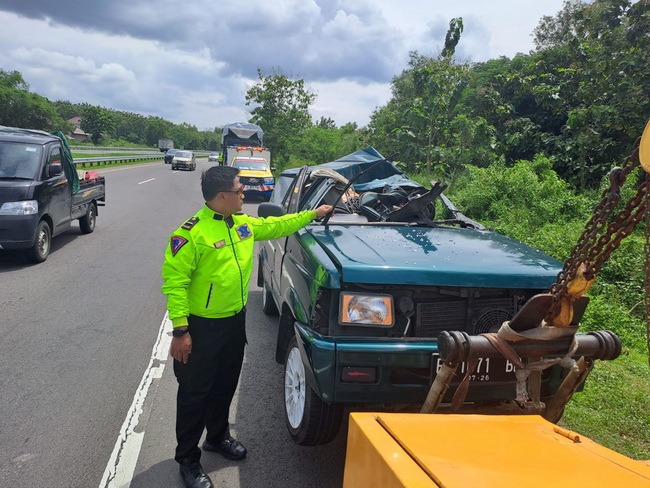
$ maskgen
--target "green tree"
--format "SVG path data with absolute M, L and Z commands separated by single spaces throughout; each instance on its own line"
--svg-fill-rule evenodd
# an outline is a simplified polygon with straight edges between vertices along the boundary
M 115 118 L 112 112 L 102 107 L 89 105 L 87 104 L 83 106 L 83 111 L 81 123 L 81 129 L 90 135 L 93 144 L 98 145 L 105 135 L 110 135 L 115 127 Z
M 448 31 L 446 35 L 444 47 L 440 55 L 445 58 L 449 58 L 453 56 L 463 30 L 463 21 L 461 17 L 451 19 Z
M 111 137 L 117 141 L 123 141 L 134 144 L 144 144 L 145 140 L 146 126 L 147 122 L 145 117 L 139 114 L 128 112 L 116 111 L 112 111 L 115 122 Z
M 56 108 L 50 101 L 39 95 L 29 92 L 29 86 L 18 71 L 10 72 L 0 69 L 0 125 L 51 131 L 58 130 L 66 132 L 70 130 L 70 125 L 58 115 Z
M 459 163 L 454 152 L 452 125 L 458 114 L 455 110 L 467 82 L 469 66 L 457 63 L 450 58 L 428 58 L 412 52 L 409 64 L 410 69 L 393 81 L 393 91 L 397 94 L 394 106 L 390 109 L 393 116 L 397 116 L 392 131 L 396 137 L 400 153 L 400 159 L 406 163 L 408 169 L 438 172 L 448 171 Z M 474 124 L 471 120 L 464 118 L 463 125 Z
M 325 118 L 324 116 L 321 116 L 320 120 L 316 123 L 316 126 L 323 129 L 335 129 L 337 128 L 334 120 L 329 117 Z
M 650 50 L 650 2 L 639 1 L 632 5 L 628 0 L 597 0 L 591 3 L 573 1 L 565 3 L 564 9 L 553 18 L 544 17 L 535 31 L 537 66 L 544 66 L 547 77 L 554 77 L 552 88 L 559 103 L 554 104 L 563 120 L 561 127 L 554 132 L 556 167 L 563 176 L 581 187 L 595 187 L 614 162 L 618 162 L 626 156 L 650 116 L 650 66 L 647 61 Z M 554 107 L 544 107 L 542 112 L 551 113 Z
M 68 120 L 75 117 L 80 115 L 79 106 L 68 101 L 56 101 L 52 102 L 58 113 L 61 118 Z
M 265 145 L 271 150 L 274 160 L 282 165 L 289 160 L 289 145 L 294 141 L 308 128 L 312 125 L 309 107 L 317 96 L 309 90 L 302 79 L 294 80 L 283 74 L 275 71 L 271 74 L 265 75 L 258 68 L 258 79 L 246 92 L 246 106 L 252 106 L 250 122 L 257 124 L 265 131 Z
M 150 116 L 146 118 L 145 139 L 146 146 L 157 147 L 158 140 L 162 138 L 171 138 L 171 129 L 173 125 L 172 123 L 156 116 Z M 175 145 L 178 145 L 178 141 L 175 141 Z

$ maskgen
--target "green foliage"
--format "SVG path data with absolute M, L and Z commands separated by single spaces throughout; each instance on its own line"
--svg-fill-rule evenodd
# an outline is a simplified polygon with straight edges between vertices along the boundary
M 115 116 L 108 110 L 101 107 L 89 105 L 85 105 L 83 108 L 83 113 L 81 123 L 81 129 L 90 135 L 92 142 L 96 145 L 98 145 L 105 135 L 111 133 L 115 127 Z
M 471 120 L 464 116 L 455 113 L 455 108 L 460 99 L 467 80 L 468 66 L 455 63 L 451 58 L 431 59 L 412 53 L 410 64 L 412 68 L 402 74 L 400 79 L 393 80 L 394 92 L 396 93 L 395 110 L 381 116 L 391 117 L 395 126 L 392 131 L 400 151 L 400 158 L 409 170 L 432 171 L 439 173 L 454 172 L 462 162 L 466 143 L 461 134 L 468 133 L 473 137 L 478 134 L 489 137 L 490 129 L 485 127 L 482 120 Z M 377 121 L 373 120 L 370 125 L 376 125 Z M 377 111 L 373 116 L 377 118 Z
M 594 369 L 588 378 L 583 391 L 576 393 L 567 406 L 560 424 L 629 457 L 642 460 L 650 459 L 650 378 L 650 372 L 644 359 L 638 352 L 630 351 L 614 361 L 597 361 Z
M 250 122 L 257 124 L 264 130 L 265 136 L 264 143 L 271 151 L 275 160 L 280 164 L 286 163 L 289 158 L 288 150 L 290 143 L 299 138 L 305 129 L 309 128 L 312 124 L 308 109 L 317 96 L 307 89 L 302 79 L 292 80 L 287 76 L 277 71 L 265 76 L 258 68 L 258 81 L 247 90 L 245 98 L 247 106 L 253 105 Z
M 624 0 L 596 0 L 591 2 L 570 1 L 556 17 L 544 17 L 535 31 L 537 51 L 529 55 L 517 55 L 513 59 L 501 58 L 470 65 L 457 64 L 451 56 L 464 25 L 453 18 L 447 38 L 449 45 L 438 58 L 428 58 L 412 52 L 409 68 L 392 80 L 393 96 L 386 105 L 373 111 L 369 128 L 372 144 L 386 154 L 400 151 L 400 157 L 409 171 L 430 171 L 450 177 L 465 164 L 485 166 L 502 157 L 507 166 L 518 160 L 528 160 L 541 153 L 553 158 L 554 168 L 562 178 L 581 190 L 596 188 L 613 163 L 618 163 L 631 153 L 635 139 L 641 134 L 650 114 L 650 64 L 646 61 L 650 48 L 650 3 Z
M 447 58 L 453 56 L 456 47 L 460 39 L 463 29 L 463 22 L 462 17 L 450 19 L 449 28 L 446 34 L 444 46 L 440 56 Z
M 616 284 L 606 284 L 588 293 L 590 301 L 581 324 L 581 331 L 587 331 L 608 329 L 614 331 L 622 341 L 624 348 L 638 351 L 642 351 L 646 340 L 644 322 L 642 318 L 634 317 L 630 310 L 621 299 L 621 290 L 617 290 Z M 600 275 L 597 280 L 601 280 Z
M 453 193 L 457 205 L 474 218 L 483 221 L 506 226 L 511 230 L 522 229 L 518 234 L 524 234 L 537 231 L 544 225 L 551 223 L 561 223 L 585 217 L 585 209 L 588 205 L 584 197 L 576 195 L 552 168 L 552 159 L 539 155 L 532 161 L 518 161 L 513 167 L 507 167 L 501 160 L 485 168 L 467 165 L 465 174 L 459 176 L 456 181 Z
M 287 152 L 289 155 L 290 166 L 294 166 L 293 162 L 298 161 L 304 164 L 307 160 L 312 164 L 320 164 L 330 162 L 344 155 L 354 151 L 359 147 L 358 142 L 358 138 L 355 131 L 350 132 L 344 128 L 340 129 L 328 129 L 318 126 L 314 126 L 304 130 L 300 137 L 294 138 L 287 148 Z M 282 166 L 275 165 L 280 169 Z
M 0 125 L 28 128 L 50 131 L 57 130 L 68 130 L 70 125 L 60 118 L 54 106 L 45 98 L 39 95 L 29 92 L 29 86 L 18 71 L 8 72 L 0 69 Z

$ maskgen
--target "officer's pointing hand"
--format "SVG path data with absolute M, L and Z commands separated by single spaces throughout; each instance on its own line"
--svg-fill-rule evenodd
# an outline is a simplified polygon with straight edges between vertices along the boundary
M 318 218 L 322 218 L 332 211 L 333 207 L 330 205 L 323 205 L 315 209 Z

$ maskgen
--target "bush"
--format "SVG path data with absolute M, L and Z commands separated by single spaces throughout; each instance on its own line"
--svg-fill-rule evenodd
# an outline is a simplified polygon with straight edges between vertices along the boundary
M 588 199 L 571 191 L 567 183 L 560 179 L 552 168 L 552 159 L 537 154 L 533 161 L 517 161 L 513 167 L 507 167 L 501 160 L 484 169 L 467 165 L 465 176 L 460 176 L 452 189 L 455 202 L 463 211 L 477 220 L 509 222 L 516 222 L 521 226 L 525 225 L 531 230 L 535 230 L 549 223 L 564 223 L 568 220 L 583 220 L 585 216 L 585 209 L 590 207 Z

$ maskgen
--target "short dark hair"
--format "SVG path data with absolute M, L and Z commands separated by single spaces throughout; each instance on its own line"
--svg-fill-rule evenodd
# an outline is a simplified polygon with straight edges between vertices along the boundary
M 203 196 L 206 202 L 212 200 L 219 192 L 231 190 L 234 184 L 235 179 L 239 173 L 239 169 L 229 166 L 214 166 L 202 172 L 201 179 L 201 187 Z

